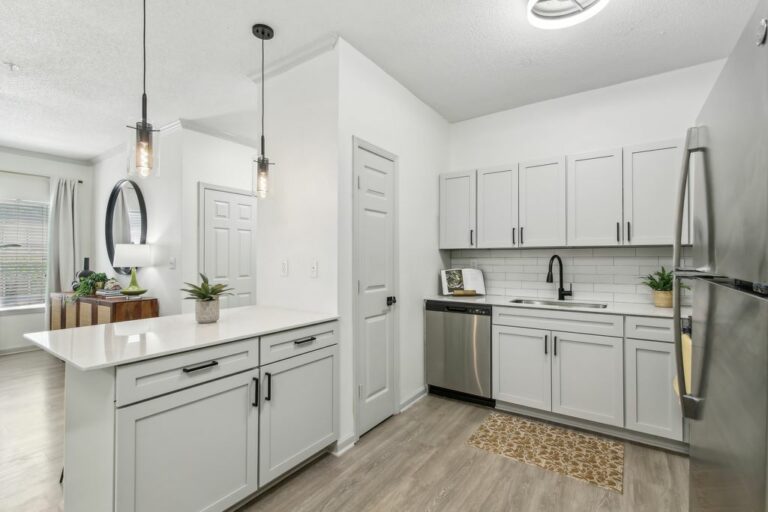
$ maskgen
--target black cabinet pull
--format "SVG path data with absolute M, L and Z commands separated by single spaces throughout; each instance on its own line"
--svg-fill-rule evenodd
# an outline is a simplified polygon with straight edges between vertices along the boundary
M 185 367 L 181 370 L 185 373 L 190 373 L 194 372 L 208 368 L 214 367 L 218 365 L 218 362 L 215 360 L 213 360 L 208 362 L 200 364 L 195 366 Z
M 315 341 L 317 338 L 314 336 L 313 336 L 300 340 L 298 340 L 294 341 L 294 344 L 297 345 L 301 345 Z
M 524 227 L 520 227 L 520 245 L 523 245 L 524 243 Z
M 265 399 L 267 401 L 271 401 L 271 394 L 272 388 L 271 383 L 272 377 L 271 373 L 267 372 L 266 374 L 265 372 L 265 377 L 267 380 L 267 389 Z
M 515 245 L 516 243 L 516 232 L 515 234 L 516 228 L 513 227 L 512 230 L 512 245 Z
M 386 304 L 388 307 L 393 305 L 393 304 L 397 303 L 397 300 L 395 296 L 388 296 L 386 299 Z
M 620 242 L 620 222 L 617 222 L 616 225 L 616 237 L 617 243 Z
M 470 231 L 470 246 L 474 246 L 474 231 L 472 228 Z
M 631 222 L 628 221 L 627 224 L 627 238 L 628 242 L 631 242 Z
M 252 403 L 253 406 L 258 408 L 259 396 L 259 381 L 258 377 L 253 377 L 253 382 L 255 383 L 255 387 L 254 400 Z
M 544 338 L 544 351 L 545 355 L 548 354 L 548 346 L 547 348 L 548 342 L 548 335 L 545 335 Z
M 553 350 L 554 356 L 557 356 L 557 336 L 554 336 L 553 339 Z

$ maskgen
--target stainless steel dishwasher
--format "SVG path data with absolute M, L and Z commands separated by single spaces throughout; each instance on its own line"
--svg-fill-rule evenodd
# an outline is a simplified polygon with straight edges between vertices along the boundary
M 426 304 L 426 374 L 429 392 L 483 404 L 494 405 L 494 401 L 491 397 L 491 306 L 428 300 Z

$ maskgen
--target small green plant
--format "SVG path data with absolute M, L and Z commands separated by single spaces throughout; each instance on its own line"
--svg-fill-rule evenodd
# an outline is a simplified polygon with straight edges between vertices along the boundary
M 93 273 L 83 278 L 82 277 L 74 290 L 74 294 L 70 297 L 73 301 L 80 297 L 94 295 L 100 284 L 103 285 L 108 279 L 105 273 Z
M 206 275 L 201 273 L 202 282 L 199 286 L 189 283 L 184 283 L 190 288 L 182 289 L 180 290 L 189 294 L 185 299 L 201 301 L 213 301 L 224 295 L 232 295 L 232 293 L 228 293 L 235 288 L 227 288 L 227 284 L 219 283 L 221 284 L 210 285 L 209 281 Z
M 645 276 L 643 283 L 654 291 L 673 291 L 674 274 L 670 271 L 668 271 L 662 266 L 660 271 Z M 687 288 L 687 286 L 681 284 L 682 288 Z

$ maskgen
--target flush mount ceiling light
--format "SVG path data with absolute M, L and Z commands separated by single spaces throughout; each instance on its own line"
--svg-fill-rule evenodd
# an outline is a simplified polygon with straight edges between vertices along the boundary
M 527 12 L 529 21 L 533 26 L 543 29 L 556 29 L 568 27 L 581 23 L 595 16 L 607 6 L 610 0 L 528 0 Z
M 255 37 L 261 40 L 261 123 L 260 154 L 252 163 L 252 187 L 254 195 L 259 198 L 266 198 L 270 190 L 269 166 L 273 165 L 265 155 L 264 116 L 265 118 L 264 104 L 265 91 L 264 84 L 265 79 L 264 66 L 264 44 L 266 40 L 271 40 L 274 36 L 274 32 L 272 28 L 264 24 L 257 24 L 252 26 L 252 32 Z
M 156 169 L 158 162 L 158 140 L 152 135 L 158 130 L 154 130 L 152 124 L 147 122 L 146 68 L 146 0 L 143 0 L 143 30 L 142 37 L 143 83 L 142 106 L 142 119 L 133 126 L 128 125 L 128 129 L 135 130 L 129 139 L 128 162 L 128 172 L 129 176 L 137 175 L 143 178 L 156 174 Z

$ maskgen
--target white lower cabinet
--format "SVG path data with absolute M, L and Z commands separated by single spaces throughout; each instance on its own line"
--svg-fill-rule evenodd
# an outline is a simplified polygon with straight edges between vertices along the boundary
M 492 373 L 494 399 L 547 411 L 551 410 L 551 362 L 549 344 L 551 336 L 549 331 L 501 326 L 494 326 L 492 334 L 493 338 L 493 351 L 492 358 L 495 363 Z
M 622 350 L 623 340 L 620 338 L 569 333 L 553 331 L 552 388 L 552 411 L 558 413 L 597 422 L 623 427 L 623 361 Z
M 260 417 L 259 484 L 263 486 L 300 464 L 325 447 L 337 440 L 338 424 L 338 379 L 338 349 L 336 345 L 269 364 L 261 368 Z
M 683 419 L 678 399 L 672 387 L 676 374 L 674 354 L 674 344 L 660 341 L 650 341 L 627 338 L 625 344 L 625 365 L 626 385 L 625 390 L 626 412 L 626 428 L 645 433 L 680 441 L 683 439 Z
M 254 493 L 258 487 L 258 457 L 259 413 L 254 403 L 257 386 L 258 370 L 251 370 L 121 408 L 116 410 L 115 483 L 115 505 L 118 512 L 151 512 L 177 510 L 212 511 L 223 510 Z

